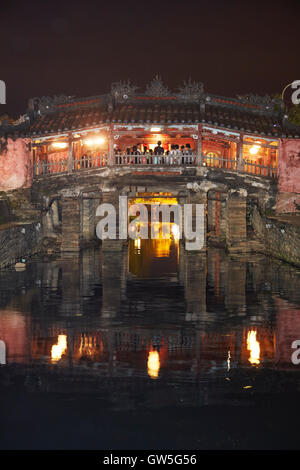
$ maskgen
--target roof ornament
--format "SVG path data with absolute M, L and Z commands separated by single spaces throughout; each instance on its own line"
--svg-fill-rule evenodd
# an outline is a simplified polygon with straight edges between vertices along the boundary
M 281 106 L 281 100 L 272 97 L 268 95 L 262 96 L 255 94 L 249 94 L 245 95 L 238 95 L 237 98 L 243 103 L 245 103 L 261 107 L 264 110 L 270 111 L 274 111 L 275 106 L 276 107 Z
M 44 114 L 54 109 L 57 105 L 66 104 L 74 101 L 75 96 L 57 95 L 55 95 L 52 97 L 47 96 L 31 98 L 29 101 L 29 108 L 30 110 L 39 112 L 40 114 Z
M 111 88 L 111 93 L 114 98 L 116 102 L 124 102 L 128 100 L 134 96 L 136 91 L 139 88 L 136 86 L 131 84 L 130 80 L 126 80 L 128 81 L 120 81 L 112 83 Z
M 150 85 L 147 85 L 145 94 L 148 96 L 161 97 L 170 95 L 170 93 L 168 89 L 163 83 L 162 79 L 160 76 L 156 75 L 154 79 L 151 81 Z
M 183 86 L 178 88 L 179 92 L 178 97 L 183 100 L 187 102 L 196 102 L 200 100 L 203 96 L 204 92 L 204 84 L 201 82 L 192 81 L 190 77 L 189 80 L 183 82 Z

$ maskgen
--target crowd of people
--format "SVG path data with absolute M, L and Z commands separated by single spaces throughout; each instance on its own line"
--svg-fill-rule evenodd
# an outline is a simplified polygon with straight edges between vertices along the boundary
M 162 146 L 161 141 L 157 141 L 157 146 L 153 149 L 149 148 L 145 144 L 141 150 L 137 145 L 130 148 L 128 147 L 125 152 L 119 149 L 115 150 L 116 159 L 120 159 L 121 154 L 126 159 L 126 163 L 142 163 L 140 160 L 142 159 L 144 163 L 152 163 L 157 164 L 161 163 L 174 164 L 180 164 L 185 162 L 187 156 L 191 157 L 187 160 L 192 160 L 188 163 L 192 163 L 194 152 L 191 148 L 189 143 L 180 146 L 177 144 L 172 144 L 171 149 L 165 150 Z M 121 161 L 117 163 L 122 163 Z

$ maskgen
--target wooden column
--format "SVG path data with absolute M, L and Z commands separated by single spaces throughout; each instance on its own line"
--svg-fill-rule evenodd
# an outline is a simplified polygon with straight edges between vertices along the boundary
M 243 134 L 240 134 L 240 140 L 237 144 L 237 171 L 242 171 L 243 157 Z
M 111 125 L 110 128 L 108 139 L 108 166 L 113 166 L 115 162 L 114 159 L 114 138 L 113 129 L 113 125 Z
M 198 125 L 198 135 L 197 152 L 197 166 L 202 166 L 203 164 L 202 144 L 202 125 Z
M 71 172 L 73 169 L 73 147 L 72 132 L 69 133 L 68 142 L 68 155 L 67 166 L 68 172 Z

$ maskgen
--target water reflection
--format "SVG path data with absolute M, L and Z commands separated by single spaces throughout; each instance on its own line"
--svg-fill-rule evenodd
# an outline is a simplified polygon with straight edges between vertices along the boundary
M 155 238 L 142 239 L 140 238 L 129 241 L 129 271 L 134 275 L 142 278 L 149 277 L 160 277 L 168 274 L 177 273 L 178 269 L 179 249 L 179 226 L 174 223 L 154 223 L 151 228 L 149 224 L 149 231 L 152 230 L 155 235 Z
M 197 384 L 210 384 L 217 379 L 230 384 L 234 375 L 246 370 L 248 375 L 263 370 L 296 370 L 290 361 L 292 340 L 300 338 L 300 306 L 299 273 L 292 267 L 263 257 L 231 258 L 220 250 L 210 249 L 206 255 L 186 252 L 173 234 L 169 240 L 131 240 L 127 251 L 111 255 L 97 250 L 87 250 L 78 255 L 45 262 L 39 261 L 29 264 L 25 272 L 1 272 L 0 277 L 0 340 L 6 344 L 6 369 L 13 365 L 44 367 L 57 372 L 70 371 L 74 374 L 88 374 L 93 377 L 125 378 L 131 380 L 142 378 L 156 383 Z M 196 400 L 208 400 L 213 394 L 198 395 Z M 191 403 L 196 398 L 189 389 Z M 91 386 L 89 381 L 80 386 Z M 110 386 L 106 381 L 101 386 Z
M 158 377 L 160 366 L 160 360 L 158 351 L 149 351 L 147 366 L 148 366 L 148 375 L 152 378 L 156 379 Z
M 251 330 L 252 331 L 248 331 L 247 338 L 247 348 L 250 352 L 249 361 L 252 365 L 256 365 L 260 363 L 260 345 L 256 338 L 257 336 L 257 331 Z
M 65 352 L 67 348 L 67 336 L 65 335 L 59 335 L 58 337 L 57 344 L 53 345 L 51 349 L 51 358 L 52 362 L 56 362 L 60 360 Z

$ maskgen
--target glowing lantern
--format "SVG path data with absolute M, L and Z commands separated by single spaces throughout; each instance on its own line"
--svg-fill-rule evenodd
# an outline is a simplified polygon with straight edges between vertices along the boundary
M 260 148 L 260 145 L 253 145 L 250 149 L 250 154 L 252 155 L 256 155 L 258 152 Z
M 83 142 L 88 146 L 94 146 L 104 144 L 105 140 L 103 137 L 98 137 L 96 138 L 88 139 Z
M 67 148 L 68 144 L 64 142 L 54 142 L 52 145 L 52 147 L 58 149 L 62 149 Z

